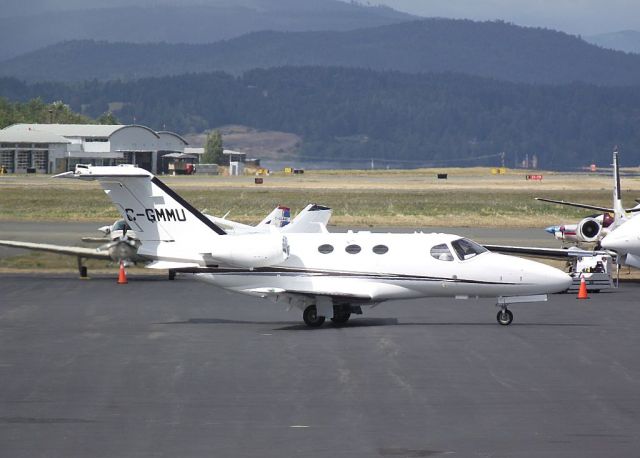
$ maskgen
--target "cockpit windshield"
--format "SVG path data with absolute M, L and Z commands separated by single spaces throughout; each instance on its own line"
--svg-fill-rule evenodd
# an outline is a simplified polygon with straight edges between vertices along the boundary
M 127 231 L 131 230 L 124 220 L 119 220 L 115 222 L 112 228 L 112 231 L 122 231 L 126 228 Z
M 461 238 L 452 242 L 451 244 L 453 248 L 460 260 L 467 260 L 472 258 L 484 252 L 488 251 L 487 249 L 473 241 L 465 238 Z

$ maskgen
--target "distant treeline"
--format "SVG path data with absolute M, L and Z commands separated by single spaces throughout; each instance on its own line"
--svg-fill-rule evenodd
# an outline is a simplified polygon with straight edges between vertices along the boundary
M 223 73 L 197 74 L 123 82 L 45 83 L 28 85 L 13 79 L 0 79 L 0 95 L 18 102 L 41 96 L 45 102 L 62 100 L 83 115 L 95 117 L 112 109 L 122 122 L 146 124 L 157 130 L 166 129 L 182 133 L 198 132 L 227 124 L 236 124 L 295 133 L 303 137 L 302 155 L 319 159 L 384 158 L 411 161 L 444 161 L 448 164 L 477 164 L 496 165 L 496 158 L 467 162 L 468 158 L 506 153 L 508 166 L 527 156 L 538 156 L 540 168 L 567 169 L 592 163 L 608 164 L 613 145 L 621 147 L 625 165 L 640 164 L 640 87 L 610 88 L 584 84 L 553 86 L 512 83 L 455 74 L 411 74 L 331 67 L 285 67 L 250 71 L 238 77 Z
M 517 82 L 552 84 L 564 84 L 577 81 L 602 85 L 634 85 L 640 81 L 640 55 L 604 49 L 588 43 L 578 37 L 547 29 L 522 27 L 498 21 L 486 22 L 444 19 L 426 19 L 349 31 L 257 32 L 210 44 L 129 43 L 83 40 L 63 42 L 15 58 L 0 65 L 0 75 L 16 77 L 28 81 L 66 81 L 130 79 L 216 71 L 238 74 L 251 69 L 284 66 L 341 66 L 413 73 L 440 72 L 453 72 Z
M 49 123 L 70 124 L 115 124 L 120 123 L 113 114 L 108 113 L 104 113 L 95 119 L 75 112 L 67 105 L 60 101 L 45 103 L 41 98 L 37 97 L 25 102 L 11 102 L 0 96 L 0 129 L 13 124 L 22 123 L 30 124 L 35 123 L 45 124 Z
M 83 123 L 92 123 L 95 122 L 88 117 L 75 113 L 67 106 L 61 102 L 56 102 L 47 104 L 38 98 L 23 103 L 19 102 L 10 102 L 0 96 L 0 129 L 9 125 L 19 123 L 50 123 L 54 118 L 60 123 L 68 123 L 72 124 Z

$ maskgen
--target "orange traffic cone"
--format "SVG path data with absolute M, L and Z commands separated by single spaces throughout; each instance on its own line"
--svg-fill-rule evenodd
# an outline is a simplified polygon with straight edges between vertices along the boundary
M 581 275 L 580 287 L 578 292 L 577 299 L 589 299 L 587 291 L 586 281 L 585 280 L 584 275 Z
M 128 282 L 124 266 L 124 262 L 120 261 L 119 274 L 117 283 L 120 284 L 127 284 Z

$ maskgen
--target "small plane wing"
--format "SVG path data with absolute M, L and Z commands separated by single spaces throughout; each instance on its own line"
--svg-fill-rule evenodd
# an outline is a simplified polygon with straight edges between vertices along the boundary
M 512 254 L 545 258 L 556 259 L 568 259 L 574 257 L 587 257 L 610 254 L 604 251 L 593 251 L 585 250 L 575 247 L 571 247 L 567 249 L 559 248 L 560 249 L 552 248 L 526 247 L 495 245 L 483 244 L 485 245 L 482 245 L 490 251 L 501 253 Z
M 73 255 L 85 258 L 92 258 L 97 259 L 112 260 L 108 252 L 109 251 L 99 251 L 94 248 L 89 248 L 72 246 L 68 246 L 16 241 L 0 240 L 0 246 L 50 252 L 67 255 Z
M 100 243 L 104 244 L 108 243 L 112 241 L 112 239 L 107 237 L 94 237 L 86 236 L 81 238 L 82 242 L 93 243 Z

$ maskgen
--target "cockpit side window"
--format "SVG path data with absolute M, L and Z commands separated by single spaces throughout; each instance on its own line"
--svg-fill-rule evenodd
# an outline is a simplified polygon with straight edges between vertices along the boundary
M 464 238 L 453 241 L 451 244 L 458 256 L 462 260 L 467 260 L 472 258 L 484 252 L 488 251 L 487 249 L 469 239 Z
M 431 256 L 439 260 L 446 261 L 453 261 L 454 258 L 449 248 L 446 244 L 440 244 L 432 247 L 430 252 Z

